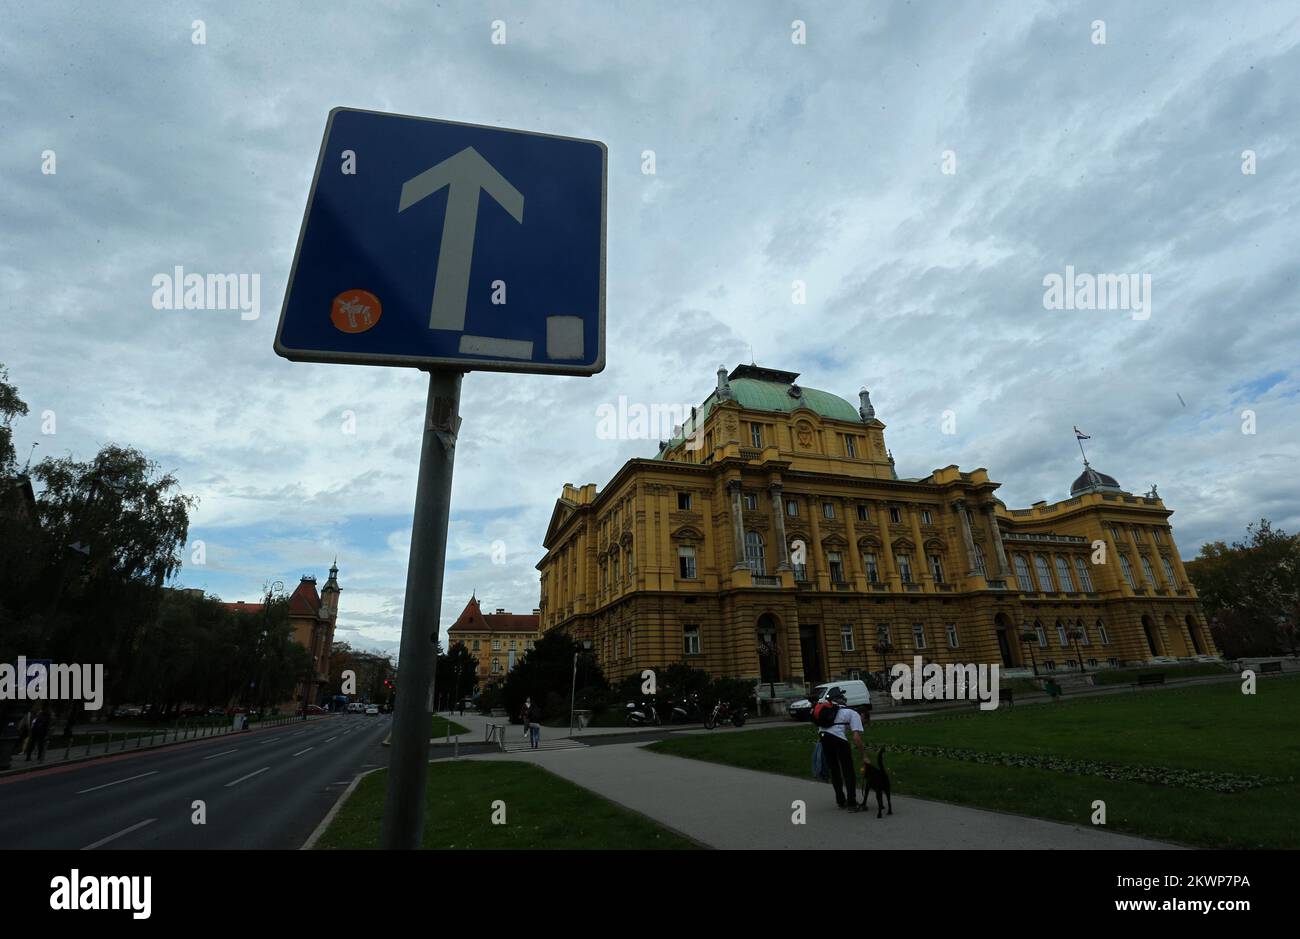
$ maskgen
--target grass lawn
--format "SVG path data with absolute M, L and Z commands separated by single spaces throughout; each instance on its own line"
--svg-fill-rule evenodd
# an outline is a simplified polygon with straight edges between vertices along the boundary
M 469 730 L 457 722 L 435 714 L 432 718 L 431 727 L 431 738 L 436 739 L 445 739 L 449 732 L 451 736 L 459 735 L 465 736 L 469 734 Z
M 1300 679 L 1281 678 L 1260 680 L 1255 696 L 1243 695 L 1236 683 L 1085 698 L 980 713 L 974 710 L 871 724 L 864 737 L 872 752 L 884 744 L 894 794 L 911 795 L 1088 825 L 1094 800 L 1105 801 L 1109 829 L 1186 844 L 1238 848 L 1300 848 Z M 814 733 L 807 724 L 785 729 L 715 736 L 679 736 L 650 745 L 656 751 L 803 777 L 809 776 Z
M 623 808 L 531 764 L 520 762 L 461 761 L 433 763 L 429 768 L 423 848 L 436 850 L 493 849 L 515 850 L 546 849 L 643 850 L 650 849 L 691 849 L 697 846 L 640 815 Z M 320 849 L 378 849 L 387 780 L 386 769 L 365 776 L 316 846 Z M 506 824 L 492 824 L 493 801 L 505 802 Z

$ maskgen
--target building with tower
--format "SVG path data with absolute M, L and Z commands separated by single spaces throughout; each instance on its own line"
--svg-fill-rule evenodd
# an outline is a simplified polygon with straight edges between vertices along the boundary
M 715 674 L 795 685 L 859 676 L 920 655 L 929 663 L 998 663 L 1009 669 L 1076 670 L 1218 654 L 1173 539 L 1169 510 L 1154 491 L 1136 496 L 1086 463 L 1066 498 L 1016 509 L 1005 505 L 986 469 L 939 468 L 920 478 L 899 478 L 868 391 L 861 390 L 857 407 L 835 394 L 801 386 L 795 372 L 743 365 L 718 371 L 716 386 L 655 457 L 629 460 L 604 487 L 565 484 L 550 519 L 541 562 L 540 626 L 590 641 L 609 679 L 682 660 Z
M 318 594 L 315 575 L 303 575 L 289 599 L 289 618 L 295 640 L 310 652 L 312 659 L 312 672 L 301 679 L 296 689 L 293 701 L 281 707 L 285 710 L 298 710 L 304 703 L 321 705 L 329 696 L 329 679 L 330 657 L 338 612 L 338 602 L 341 589 L 337 581 L 338 569 L 336 560 L 329 570 L 329 577 Z
M 498 608 L 492 613 L 484 614 L 476 596 L 472 596 L 455 622 L 448 630 L 448 647 L 457 643 L 463 643 L 476 660 L 475 685 L 482 686 L 498 683 L 515 667 L 539 636 L 539 611 L 535 609 L 531 614 L 514 614 Z

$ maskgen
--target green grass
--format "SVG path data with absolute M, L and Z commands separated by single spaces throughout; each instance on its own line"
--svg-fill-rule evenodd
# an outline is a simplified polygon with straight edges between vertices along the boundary
M 469 730 L 457 722 L 435 714 L 432 718 L 431 727 L 431 738 L 436 739 L 445 739 L 449 732 L 451 736 L 459 735 L 465 736 L 469 734 Z
M 601 850 L 692 849 L 697 845 L 641 816 L 605 800 L 534 765 L 520 762 L 438 762 L 429 766 L 423 848 L 433 850 L 483 850 L 584 849 Z M 387 781 L 387 769 L 365 776 L 317 844 L 318 849 L 378 849 Z M 494 801 L 505 802 L 505 824 L 492 824 Z
M 1176 679 L 1228 674 L 1232 671 L 1224 666 L 1213 663 L 1196 663 L 1188 665 L 1156 667 L 1152 668 L 1134 668 L 1119 670 L 1099 670 L 1094 673 L 1094 685 L 1106 685 L 1135 683 L 1140 675 L 1155 674 L 1164 674 L 1167 681 Z
M 870 724 L 864 737 L 872 752 L 884 744 L 893 792 L 1088 825 L 1094 799 L 1106 802 L 1108 829 L 1186 844 L 1238 848 L 1300 848 L 1300 679 L 1261 680 L 1254 696 L 1243 695 L 1235 683 L 1076 699 L 982 713 L 973 710 Z M 809 777 L 814 735 L 808 726 L 713 737 L 681 736 L 655 743 L 651 750 L 797 776 Z M 1239 791 L 1215 790 L 1238 785 Z

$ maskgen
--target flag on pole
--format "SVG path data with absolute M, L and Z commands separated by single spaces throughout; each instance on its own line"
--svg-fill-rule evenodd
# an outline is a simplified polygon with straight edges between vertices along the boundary
M 1077 426 L 1074 426 L 1074 431 L 1078 440 L 1083 440 L 1090 439 L 1090 436 L 1082 433 Z

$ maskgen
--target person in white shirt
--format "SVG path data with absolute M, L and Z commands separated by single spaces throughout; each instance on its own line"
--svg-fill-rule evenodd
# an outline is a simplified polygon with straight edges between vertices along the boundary
M 852 732 L 858 750 L 865 758 L 865 749 L 862 739 L 863 724 L 858 711 L 848 707 L 845 694 L 839 687 L 832 687 L 827 694 L 827 700 L 839 705 L 834 717 L 834 724 L 819 730 L 819 736 L 830 772 L 837 805 L 852 812 L 861 811 L 856 799 L 856 776 L 852 755 L 852 749 L 848 741 L 848 733 Z

